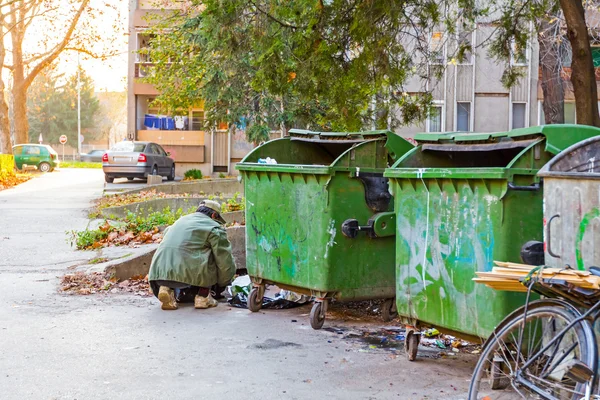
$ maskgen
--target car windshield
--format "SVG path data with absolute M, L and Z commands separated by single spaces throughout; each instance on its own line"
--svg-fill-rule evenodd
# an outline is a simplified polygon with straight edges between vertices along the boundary
M 118 142 L 111 150 L 111 151 L 116 152 L 143 152 L 146 146 L 144 143 L 122 142 Z
M 45 146 L 47 150 L 48 150 L 50 154 L 57 154 L 57 153 L 53 148 L 49 146 Z

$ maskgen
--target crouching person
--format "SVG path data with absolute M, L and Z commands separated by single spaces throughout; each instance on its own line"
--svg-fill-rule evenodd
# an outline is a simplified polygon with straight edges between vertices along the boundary
M 220 214 L 220 206 L 218 202 L 207 200 L 201 203 L 195 213 L 182 217 L 166 230 L 163 240 L 157 249 L 152 260 L 149 273 L 149 280 L 151 288 L 160 301 L 162 310 L 174 310 L 178 308 L 174 289 L 183 290 L 188 293 L 192 290 L 197 292 L 194 299 L 195 308 L 204 309 L 217 306 L 218 302 L 211 295 L 211 287 L 225 287 L 230 283 L 236 270 L 230 242 L 223 226 L 225 222 Z

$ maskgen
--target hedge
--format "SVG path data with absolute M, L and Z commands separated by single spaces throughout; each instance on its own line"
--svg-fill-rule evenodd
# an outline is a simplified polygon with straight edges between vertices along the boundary
M 15 177 L 15 168 L 14 159 L 13 155 L 4 154 L 0 154 L 0 181 L 4 180 L 11 177 Z

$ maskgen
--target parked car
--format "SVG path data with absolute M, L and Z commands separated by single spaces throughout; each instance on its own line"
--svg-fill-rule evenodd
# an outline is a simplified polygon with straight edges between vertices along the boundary
M 51 147 L 47 145 L 37 144 L 19 144 L 12 147 L 16 167 L 21 170 L 25 165 L 30 166 L 34 166 L 42 172 L 50 172 L 59 166 L 58 153 Z
M 102 158 L 105 181 L 109 183 L 113 182 L 115 178 L 125 177 L 132 181 L 135 178 L 147 178 L 148 175 L 157 175 L 166 176 L 171 182 L 175 177 L 175 165 L 174 161 L 164 149 L 159 145 L 155 143 L 147 142 L 127 141 L 118 143 L 111 149 L 104 154 Z
M 102 158 L 103 156 L 106 152 L 106 150 L 93 150 L 86 154 L 82 154 L 80 158 L 82 162 L 102 162 Z

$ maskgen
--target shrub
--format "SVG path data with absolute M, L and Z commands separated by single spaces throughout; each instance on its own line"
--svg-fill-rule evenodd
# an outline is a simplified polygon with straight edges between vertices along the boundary
M 223 173 L 219 173 L 218 177 L 222 179 L 227 177 L 226 176 L 224 173 Z
M 203 177 L 202 171 L 197 169 L 191 169 L 187 171 L 186 171 L 184 175 L 184 180 L 189 180 L 202 179 Z
M 16 176 L 15 171 L 14 156 L 7 154 L 0 154 L 0 181 L 2 181 L 12 177 Z

